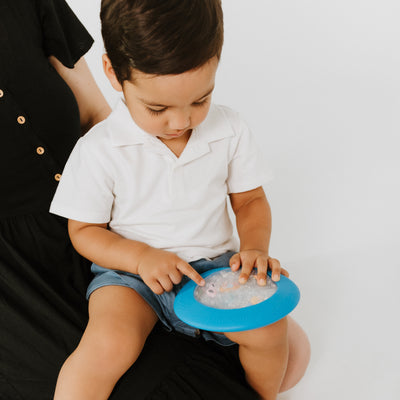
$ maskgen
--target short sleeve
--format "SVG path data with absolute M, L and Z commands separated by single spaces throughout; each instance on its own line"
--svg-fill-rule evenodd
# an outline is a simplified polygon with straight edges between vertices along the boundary
M 238 193 L 251 190 L 263 185 L 272 180 L 272 173 L 267 164 L 264 156 L 262 150 L 245 122 L 241 118 L 238 114 L 235 123 L 236 130 L 238 137 L 233 156 L 229 164 L 229 173 L 227 182 L 228 186 L 228 193 Z
M 78 141 L 69 158 L 66 164 L 63 172 L 50 208 L 50 212 L 66 218 L 89 223 L 107 223 L 111 220 L 111 215 L 114 199 L 113 191 L 114 185 L 114 180 L 104 166 L 101 158 L 84 137 Z
M 74 13 L 69 6 L 64 0 L 37 0 L 44 41 L 43 45 L 46 56 L 54 55 L 64 65 L 69 68 L 73 68 L 76 62 L 89 50 L 93 43 L 93 39 Z

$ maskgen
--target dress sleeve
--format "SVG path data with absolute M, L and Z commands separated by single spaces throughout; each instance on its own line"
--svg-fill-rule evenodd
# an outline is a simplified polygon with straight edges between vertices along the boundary
M 64 65 L 69 68 L 73 68 L 76 62 L 89 50 L 93 43 L 93 39 L 66 2 L 65 0 L 37 0 L 37 4 L 41 22 L 43 35 L 43 46 L 46 56 L 54 55 Z

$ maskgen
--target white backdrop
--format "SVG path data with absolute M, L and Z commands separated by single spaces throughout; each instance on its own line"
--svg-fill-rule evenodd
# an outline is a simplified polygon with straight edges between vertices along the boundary
M 400 262 L 397 253 L 400 243 L 400 131 L 400 2 L 396 0 L 266 0 L 223 0 L 225 19 L 225 45 L 218 73 L 214 101 L 228 105 L 242 112 L 264 149 L 266 163 L 274 170 L 275 180 L 265 188 L 273 210 L 273 234 L 270 253 L 281 260 L 301 289 L 303 299 L 293 314 L 309 333 L 313 350 L 310 366 L 304 379 L 296 388 L 279 397 L 286 400 L 375 399 L 395 400 L 400 398 L 399 338 Z M 102 45 L 99 20 L 100 0 L 67 0 L 97 42 L 86 57 L 97 82 L 112 106 L 118 97 L 103 75 L 101 64 Z

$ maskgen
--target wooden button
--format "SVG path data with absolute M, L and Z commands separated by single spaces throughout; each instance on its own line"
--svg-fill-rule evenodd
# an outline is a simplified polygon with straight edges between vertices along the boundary
M 60 181 L 61 177 L 61 174 L 55 174 L 54 178 L 56 181 Z
M 4 95 L 3 89 L 2 91 L 0 88 L 0 97 L 1 99 Z
M 26 119 L 25 121 L 25 117 L 21 116 L 18 116 L 17 120 L 20 125 L 21 123 L 21 125 L 25 123 Z
M 43 147 L 38 147 L 36 150 L 37 154 L 41 155 L 44 154 L 45 151 Z

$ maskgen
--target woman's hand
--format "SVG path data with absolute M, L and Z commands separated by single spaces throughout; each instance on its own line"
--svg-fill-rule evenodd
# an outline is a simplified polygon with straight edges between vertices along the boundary
M 159 295 L 166 291 L 168 292 L 172 290 L 174 284 L 178 284 L 181 282 L 183 275 L 186 275 L 196 283 L 201 286 L 205 284 L 204 280 L 196 270 L 189 264 L 180 258 L 175 254 L 170 252 L 150 247 L 147 247 L 140 255 L 140 259 L 137 269 L 138 273 L 149 288 L 155 293 Z
M 255 250 L 243 250 L 233 255 L 230 260 L 230 266 L 232 271 L 236 271 L 241 267 L 243 268 L 239 277 L 239 282 L 242 284 L 246 283 L 254 267 L 257 268 L 257 281 L 258 285 L 262 286 L 266 285 L 267 279 L 267 273 L 268 269 L 271 270 L 271 276 L 273 281 L 279 281 L 281 273 L 288 278 L 289 273 L 281 267 L 280 262 L 276 259 L 270 257 L 266 252 L 254 249 Z

